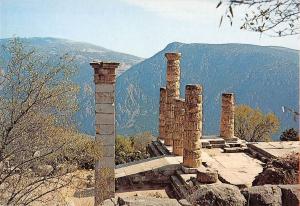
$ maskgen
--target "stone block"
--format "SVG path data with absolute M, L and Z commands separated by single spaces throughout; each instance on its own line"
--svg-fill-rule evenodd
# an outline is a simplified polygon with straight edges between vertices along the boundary
M 105 103 L 112 103 L 110 104 L 114 103 L 114 99 L 115 99 L 114 93 L 108 92 L 96 92 L 95 95 L 95 100 L 96 104 Z
M 115 114 L 107 114 L 97 113 L 96 116 L 96 124 L 102 124 L 100 125 L 111 124 L 115 124 Z
M 207 184 L 216 183 L 218 180 L 218 175 L 217 171 L 206 168 L 201 167 L 197 169 L 197 181 L 201 183 Z
M 110 124 L 103 125 L 101 124 L 97 124 L 96 127 L 96 134 L 105 135 L 113 134 L 114 136 L 115 132 L 115 125 L 113 124 L 108 125 Z
M 115 134 L 101 134 L 103 135 L 96 134 L 96 141 L 100 141 L 101 143 L 101 145 L 115 145 Z
M 96 104 L 96 113 L 111 114 L 113 114 L 115 111 L 114 103 L 109 103 L 107 104 Z
M 96 94 L 98 92 L 109 92 L 113 93 L 115 90 L 115 84 L 98 84 L 96 85 L 95 86 L 95 90 Z
M 101 149 L 102 149 L 102 150 L 103 157 L 100 158 L 107 157 L 114 157 L 115 155 L 115 146 L 111 145 L 103 145 Z
M 97 161 L 96 162 L 96 169 L 103 168 L 115 168 L 115 165 L 114 156 L 109 156 L 111 157 L 100 157 L 102 158 Z
M 97 94 L 96 92 L 95 99 L 96 104 L 106 103 L 110 103 L 110 104 L 114 103 L 115 99 L 114 96 L 109 96 L 97 95 Z

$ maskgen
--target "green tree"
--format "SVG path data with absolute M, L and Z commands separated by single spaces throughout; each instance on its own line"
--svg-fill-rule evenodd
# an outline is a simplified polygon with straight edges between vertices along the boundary
M 134 150 L 132 143 L 132 141 L 128 138 L 124 136 L 120 135 L 119 134 L 116 138 L 116 142 L 115 151 L 116 160 L 115 160 L 117 165 L 119 164 L 123 164 L 130 161 L 130 157 L 132 154 Z
M 60 57 L 48 57 L 42 56 L 34 49 L 26 47 L 17 39 L 13 39 L 1 54 L 0 93 L 0 205 L 28 205 L 40 200 L 45 195 L 69 184 L 72 179 L 68 174 L 72 172 L 71 168 L 78 163 L 78 155 L 88 154 L 93 147 L 92 140 L 78 134 L 72 117 L 77 110 L 77 94 L 79 90 L 78 86 L 73 83 L 71 78 L 75 71 L 74 64 L 74 58 L 67 55 Z M 79 143 L 82 147 L 78 148 Z
M 263 114 L 261 110 L 252 108 L 246 105 L 238 105 L 235 110 L 235 136 L 250 142 L 265 141 L 269 141 L 272 139 L 272 135 L 276 133 L 280 127 L 280 123 L 278 117 L 273 113 Z
M 293 128 L 289 128 L 291 129 L 287 129 L 284 131 L 283 132 L 280 137 L 280 140 L 283 141 L 299 141 L 298 132 L 299 131 L 297 131 Z

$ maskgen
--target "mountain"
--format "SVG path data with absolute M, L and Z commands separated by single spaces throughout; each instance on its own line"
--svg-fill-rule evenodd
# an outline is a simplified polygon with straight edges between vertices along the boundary
M 80 111 L 76 115 L 76 121 L 81 131 L 93 135 L 94 133 L 94 104 L 93 106 L 94 97 L 93 70 L 89 64 L 92 60 L 111 61 L 120 62 L 120 66 L 117 71 L 117 75 L 121 75 L 125 71 L 132 66 L 143 60 L 142 58 L 131 55 L 113 51 L 102 47 L 87 43 L 77 42 L 64 39 L 52 38 L 45 38 L 36 37 L 32 38 L 19 38 L 25 47 L 34 48 L 41 54 L 50 58 L 53 56 L 61 56 L 67 53 L 68 54 L 75 57 L 75 64 L 78 69 L 76 76 L 74 77 L 74 81 L 80 85 L 81 89 L 79 99 Z M 10 39 L 0 39 L 0 46 L 7 46 Z M 0 56 L 5 58 L 6 54 L 1 49 Z M 1 67 L 1 60 L 0 65 Z
M 295 110 L 299 109 L 298 105 L 299 93 L 298 87 L 299 77 L 299 51 L 278 47 L 268 47 L 240 44 L 185 44 L 177 42 L 171 43 L 167 47 L 150 58 L 145 60 L 131 55 L 116 52 L 91 44 L 53 38 L 21 38 L 25 45 L 35 47 L 41 53 L 50 57 L 67 53 L 76 57 L 76 64 L 79 68 L 74 80 L 82 87 L 79 98 L 80 110 L 75 117 L 81 131 L 93 135 L 94 131 L 94 104 L 93 71 L 88 63 L 94 60 L 116 61 L 121 63 L 121 68 L 118 72 L 116 87 L 117 133 L 127 135 L 150 130 L 153 134 L 157 134 L 159 101 L 159 88 L 165 86 L 166 66 L 166 60 L 164 56 L 165 52 L 181 52 L 181 96 L 184 97 L 184 89 L 186 84 L 202 84 L 204 89 L 204 134 L 219 134 L 219 124 L 221 103 L 220 98 L 222 92 L 235 92 L 237 104 L 247 104 L 255 108 L 259 108 L 264 112 L 273 112 L 280 118 L 282 130 L 289 127 L 298 127 L 291 114 L 282 112 L 281 106 L 286 106 Z M 7 45 L 8 39 L 0 39 L 0 45 Z
M 32 47 L 36 49 L 40 52 L 47 55 L 62 55 L 67 53 L 76 57 L 77 63 L 81 66 L 89 67 L 89 65 L 84 65 L 94 60 L 109 61 L 116 61 L 121 63 L 117 71 L 117 75 L 119 75 L 126 71 L 130 67 L 143 60 L 142 58 L 138 57 L 128 54 L 117 52 L 95 45 L 88 43 L 72 41 L 71 40 L 55 38 L 48 37 L 42 38 L 44 37 L 35 37 L 31 38 L 21 38 L 22 43 L 26 46 Z M 10 39 L 0 39 L 0 45 L 7 45 Z
M 298 127 L 291 114 L 282 112 L 281 107 L 286 106 L 298 111 L 298 106 L 299 92 L 298 88 L 299 76 L 299 51 L 289 49 L 280 47 L 269 47 L 240 44 L 187 44 L 176 42 L 170 44 L 164 49 L 153 56 L 134 66 L 121 75 L 117 81 L 117 102 L 116 106 L 117 112 L 117 129 L 118 133 L 127 134 L 131 134 L 143 131 L 150 131 L 157 135 L 158 121 L 159 97 L 159 88 L 166 85 L 166 60 L 164 56 L 165 52 L 181 52 L 181 96 L 184 97 L 184 89 L 186 84 L 202 84 L 204 89 L 204 134 L 219 134 L 219 127 L 221 103 L 220 97 L 222 92 L 234 92 L 236 96 L 236 100 L 237 104 L 247 104 L 254 108 L 259 108 L 264 112 L 273 112 L 280 118 L 281 124 L 281 130 L 290 127 Z

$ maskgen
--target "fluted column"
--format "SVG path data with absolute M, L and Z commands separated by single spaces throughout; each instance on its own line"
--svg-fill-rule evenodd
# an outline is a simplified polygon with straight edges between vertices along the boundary
M 174 106 L 174 113 L 175 121 L 173 133 L 173 154 L 178 156 L 182 156 L 183 154 L 183 145 L 184 131 L 185 105 L 185 101 L 186 100 L 178 98 L 180 99 L 175 99 Z
M 166 88 L 162 87 L 161 89 L 160 87 L 160 98 L 159 115 L 159 139 L 164 140 L 165 138 L 165 116 L 166 110 L 165 112 L 166 108 Z
M 185 109 L 185 135 L 183 145 L 184 145 L 183 162 L 183 166 L 194 168 L 198 168 L 201 164 L 201 144 L 200 139 L 202 136 L 202 86 L 198 85 L 186 85 L 185 96 L 185 100 L 186 104 Z
M 95 206 L 99 205 L 106 199 L 114 197 L 115 193 L 115 175 L 114 171 L 115 167 L 115 91 L 116 69 L 120 63 L 104 62 L 93 62 L 89 64 L 94 68 L 95 96 L 95 106 L 96 118 L 95 122 L 96 132 L 96 136 L 95 138 L 96 144 L 101 151 L 101 155 L 96 162 L 95 169 Z
M 225 140 L 228 139 L 234 138 L 234 110 L 235 106 L 234 99 L 234 94 L 232 93 L 223 93 L 222 96 L 222 108 L 220 126 L 220 136 L 224 138 Z
M 179 87 L 180 89 L 180 60 L 181 54 L 179 53 L 166 53 L 165 56 L 167 59 L 167 67 L 166 78 L 167 82 L 166 87 L 166 92 L 167 96 L 166 101 L 166 106 L 165 127 L 165 139 L 164 143 L 168 146 L 172 146 L 173 142 L 173 138 L 174 116 L 174 100 L 175 98 L 179 98 L 180 94 Z

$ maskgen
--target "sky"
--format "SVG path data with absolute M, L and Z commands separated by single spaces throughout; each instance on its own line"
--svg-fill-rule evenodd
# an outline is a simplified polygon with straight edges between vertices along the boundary
M 163 49 L 166 45 L 172 42 L 195 43 L 210 43 L 214 44 L 229 43 L 242 43 L 271 46 L 281 46 L 296 49 L 300 49 L 299 40 L 299 36 L 277 37 L 271 37 L 264 35 L 239 29 L 243 12 L 242 7 L 238 10 L 234 10 L 235 19 L 232 27 L 225 20 L 220 28 L 219 26 L 220 18 L 224 12 L 224 8 L 215 9 L 219 0 L 0 0 L 0 38 L 9 38 L 14 36 L 23 37 L 53 37 L 91 43 L 116 51 L 127 53 L 146 58 L 151 56 Z

